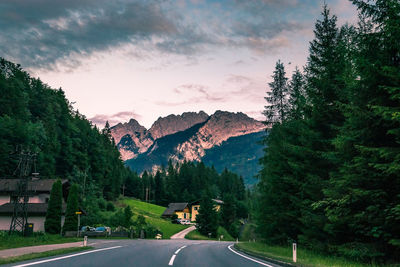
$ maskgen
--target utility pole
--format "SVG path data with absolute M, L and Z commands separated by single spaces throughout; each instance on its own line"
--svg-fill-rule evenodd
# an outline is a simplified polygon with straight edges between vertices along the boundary
M 27 203 L 29 202 L 28 183 L 30 179 L 30 174 L 32 162 L 35 164 L 36 157 L 36 153 L 31 153 L 30 151 L 24 152 L 26 151 L 21 150 L 19 157 L 19 161 L 16 170 L 14 171 L 14 175 L 18 175 L 19 179 L 16 190 L 12 194 L 11 198 L 14 205 L 13 214 L 10 225 L 9 234 L 15 231 L 20 231 L 25 235 L 25 228 L 27 224 L 28 215 L 27 212 Z M 36 171 L 36 165 L 33 175 L 37 176 L 39 175 Z

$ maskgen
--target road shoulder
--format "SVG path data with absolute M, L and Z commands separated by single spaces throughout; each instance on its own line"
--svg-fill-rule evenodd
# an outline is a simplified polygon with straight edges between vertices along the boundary
M 235 244 L 233 247 L 234 250 L 248 256 L 258 258 L 256 259 L 264 260 L 271 263 L 286 267 L 295 267 L 296 265 L 285 262 L 271 258 L 259 254 L 251 251 L 245 250 L 240 248 Z

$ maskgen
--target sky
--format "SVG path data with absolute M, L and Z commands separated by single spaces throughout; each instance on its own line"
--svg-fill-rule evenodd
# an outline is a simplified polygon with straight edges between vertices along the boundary
M 277 60 L 283 61 L 289 77 L 297 65 L 301 70 L 307 60 L 309 42 L 313 39 L 313 30 L 315 22 L 320 16 L 324 0 L 318 0 L 153 0 L 0 0 L 0 56 L 20 65 L 30 73 L 53 88 L 62 88 L 74 108 L 100 127 L 108 120 L 113 125 L 134 118 L 147 128 L 159 117 L 191 111 L 204 111 L 210 115 L 217 110 L 245 113 L 251 117 L 262 120 L 262 111 L 266 103 L 264 98 Z M 338 25 L 357 22 L 357 11 L 348 0 L 325 0 L 332 12 L 338 16 Z

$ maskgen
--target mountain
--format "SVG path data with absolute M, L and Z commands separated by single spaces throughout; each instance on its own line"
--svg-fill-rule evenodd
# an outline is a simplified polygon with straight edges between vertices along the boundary
M 167 135 L 173 134 L 188 129 L 196 124 L 201 123 L 206 121 L 209 117 L 203 110 L 198 113 L 194 112 L 186 112 L 181 115 L 170 115 L 166 117 L 162 118 L 158 118 L 153 124 L 149 130 L 154 140 L 158 139 Z
M 145 152 L 153 145 L 154 141 L 167 135 L 173 134 L 187 129 L 196 124 L 206 121 L 209 117 L 203 110 L 198 113 L 194 112 L 186 112 L 181 115 L 170 115 L 166 117 L 157 119 L 153 124 L 149 130 L 148 130 L 143 126 L 138 123 L 135 119 L 131 119 L 128 123 L 119 123 L 111 128 L 111 133 L 123 159 L 124 160 L 135 158 L 140 154 Z
M 225 167 L 242 175 L 249 184 L 255 182 L 253 177 L 258 171 L 258 160 L 262 155 L 262 147 L 259 142 L 265 132 L 264 124 L 247 116 L 243 112 L 235 113 L 223 111 L 217 111 L 210 116 L 202 111 L 198 113 L 188 112 L 178 115 L 171 115 L 156 120 L 149 130 L 139 124 L 136 120 L 132 119 L 127 123 L 117 125 L 111 128 L 111 133 L 117 145 L 123 159 L 129 167 L 139 172 L 146 170 L 151 170 L 162 165 L 166 166 L 170 158 L 173 162 L 192 161 L 203 161 L 208 165 L 214 165 L 218 171 L 222 171 Z

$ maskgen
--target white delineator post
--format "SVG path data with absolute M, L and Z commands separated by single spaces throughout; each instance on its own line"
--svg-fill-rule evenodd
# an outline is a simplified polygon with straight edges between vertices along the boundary
M 296 262 L 297 260 L 297 244 L 295 243 L 293 243 L 293 262 Z
M 87 236 L 84 236 L 83 245 L 85 248 L 87 245 Z

